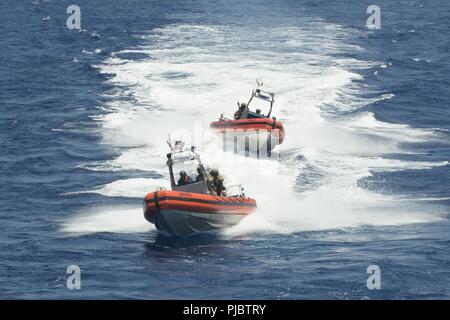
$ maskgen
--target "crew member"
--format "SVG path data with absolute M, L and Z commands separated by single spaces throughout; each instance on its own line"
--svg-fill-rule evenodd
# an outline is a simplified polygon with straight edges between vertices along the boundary
M 190 178 L 185 171 L 180 171 L 179 176 L 180 174 L 180 179 L 178 181 L 178 185 L 185 185 L 191 183 Z
M 197 169 L 198 176 L 197 174 L 195 181 L 197 182 L 204 181 L 204 176 L 201 168 L 200 165 Z
M 234 115 L 234 119 L 237 120 L 241 118 L 245 118 L 247 113 L 248 113 L 248 107 L 246 103 L 242 103 L 238 105 L 240 106 L 239 107 L 237 111 L 236 111 Z
M 226 189 L 224 185 L 224 180 L 222 176 L 220 176 L 218 170 L 214 169 L 213 169 L 209 171 L 207 183 L 208 183 L 208 188 L 211 194 L 213 195 L 222 196 L 226 196 L 225 191 Z

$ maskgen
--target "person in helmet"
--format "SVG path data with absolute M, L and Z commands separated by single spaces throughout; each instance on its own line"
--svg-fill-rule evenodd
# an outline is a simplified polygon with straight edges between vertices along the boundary
M 195 179 L 196 182 L 204 181 L 204 175 L 202 170 L 200 166 L 198 167 L 197 168 L 197 175 Z
M 180 178 L 177 183 L 179 185 L 185 185 L 191 183 L 190 178 L 184 170 L 182 170 L 181 172 L 180 170 L 179 176 L 180 174 Z
M 249 110 L 247 105 L 244 101 L 243 103 L 238 103 L 239 107 L 237 111 L 236 111 L 234 115 L 234 119 L 238 120 L 239 119 L 244 119 L 247 117 L 248 111 Z
M 226 196 L 225 191 L 226 189 L 224 185 L 224 180 L 223 178 L 216 169 L 213 169 L 209 171 L 207 182 L 208 186 L 208 189 L 212 195 L 222 196 Z

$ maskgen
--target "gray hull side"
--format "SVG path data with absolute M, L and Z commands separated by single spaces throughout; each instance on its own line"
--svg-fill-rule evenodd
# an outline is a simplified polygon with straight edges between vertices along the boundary
M 229 227 L 238 224 L 246 215 L 213 213 L 214 214 L 206 213 L 198 213 L 175 210 L 163 210 L 157 214 L 155 218 L 155 225 L 158 230 L 171 235 L 180 236 L 187 236 L 196 233 Z

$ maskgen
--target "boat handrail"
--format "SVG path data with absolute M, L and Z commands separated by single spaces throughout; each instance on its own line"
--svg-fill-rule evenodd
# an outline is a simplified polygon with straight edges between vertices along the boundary
M 250 98 L 247 103 L 247 106 L 249 106 L 253 99 L 253 98 L 257 98 L 265 101 L 270 103 L 270 107 L 269 112 L 268 111 L 266 118 L 270 118 L 275 100 L 274 96 L 276 95 L 273 92 L 261 89 L 262 85 L 263 87 L 263 82 L 261 78 L 256 80 L 257 84 L 257 85 L 254 90 L 253 89 Z
M 225 189 L 227 195 L 232 197 L 235 196 L 243 197 L 245 196 L 244 191 L 244 187 L 243 189 L 242 184 L 235 184 L 237 185 L 232 185 L 227 187 L 226 190 Z M 238 193 L 234 195 L 228 195 L 229 191 L 229 189 L 233 188 L 237 188 L 235 187 L 239 188 L 238 191 Z

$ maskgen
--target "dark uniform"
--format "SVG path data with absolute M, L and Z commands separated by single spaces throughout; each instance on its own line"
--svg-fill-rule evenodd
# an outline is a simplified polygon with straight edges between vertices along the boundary
M 196 179 L 196 182 L 204 181 L 204 176 L 202 172 L 202 170 L 199 166 L 197 169 L 198 176 L 197 174 L 195 181 Z
M 242 115 L 243 115 L 245 111 L 248 111 L 248 108 L 246 103 L 241 103 L 238 110 L 236 111 L 234 115 L 234 119 L 236 119 L 236 120 L 240 119 Z

